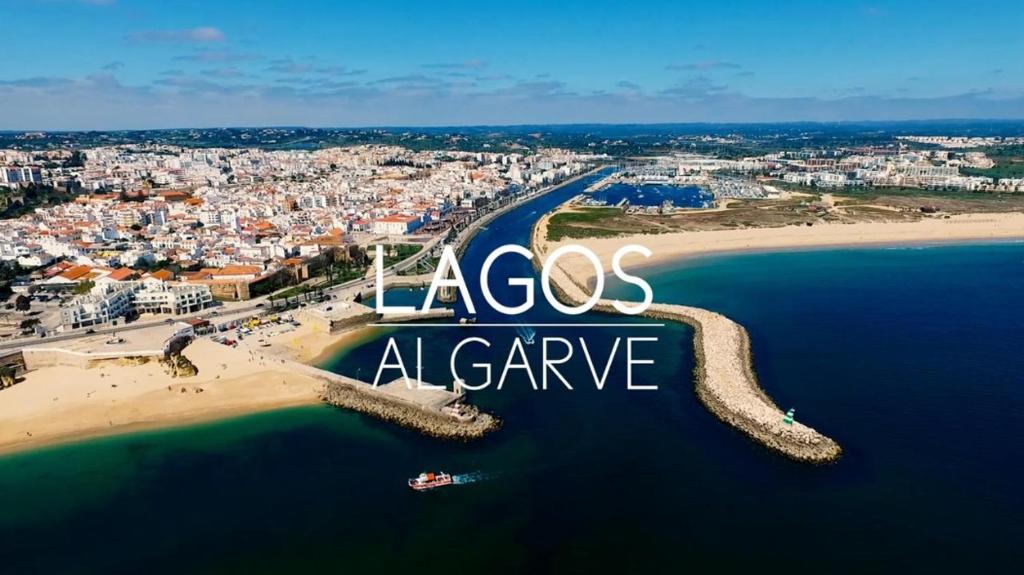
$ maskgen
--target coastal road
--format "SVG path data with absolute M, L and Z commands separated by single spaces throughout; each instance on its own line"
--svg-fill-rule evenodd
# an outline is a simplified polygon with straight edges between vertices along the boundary
M 36 337 L 24 338 L 0 342 L 0 350 L 13 349 L 78 339 L 95 335 L 121 333 L 154 327 L 168 324 L 167 319 L 172 319 L 174 323 L 191 319 L 208 319 L 212 321 L 232 318 L 237 315 L 246 315 L 262 309 L 261 300 L 251 300 L 244 306 L 233 307 L 228 309 L 214 308 L 208 308 L 200 313 L 165 318 L 134 322 L 117 326 L 94 328 L 92 333 L 85 333 L 89 330 L 82 330 L 40 338 Z M 218 312 L 215 316 L 211 312 Z

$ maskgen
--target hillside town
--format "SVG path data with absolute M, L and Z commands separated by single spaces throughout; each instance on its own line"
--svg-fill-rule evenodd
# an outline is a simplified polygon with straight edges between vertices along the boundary
M 268 295 L 326 273 L 333 286 L 335 264 L 346 266 L 345 281 L 365 275 L 367 248 L 373 244 L 406 245 L 412 250 L 392 249 L 391 256 L 413 253 L 432 239 L 444 239 L 487 211 L 519 196 L 559 182 L 611 157 L 558 148 L 521 152 L 416 151 L 400 146 L 373 144 L 305 150 L 272 150 L 261 148 L 191 148 L 168 144 L 140 143 L 76 149 L 0 150 L 0 209 L 19 216 L 6 221 L 0 241 L 0 258 L 12 291 L 44 310 L 31 323 L 15 316 L 0 336 L 43 335 L 131 321 L 144 314 L 191 315 L 221 301 L 241 301 Z M 775 199 L 787 185 L 835 190 L 863 188 L 914 188 L 989 193 L 1024 192 L 1024 178 L 979 176 L 997 164 L 985 150 L 1017 143 L 1006 139 L 906 136 L 886 145 L 784 150 L 744 157 L 675 151 L 655 157 L 619 159 L 620 170 L 591 187 L 597 189 L 613 183 L 699 185 L 716 199 Z M 661 207 L 636 207 L 645 213 L 666 211 Z M 9 300 L 4 311 L 9 312 L 18 304 Z
M 437 151 L 415 152 L 400 147 L 373 145 L 315 150 L 195 149 L 153 144 L 42 152 L 0 151 L 0 172 L 8 204 L 37 185 L 74 195 L 72 201 L 37 208 L 19 218 L 7 220 L 0 241 L 0 261 L 21 271 L 10 289 L 41 307 L 58 302 L 31 327 L 39 335 L 132 320 L 142 314 L 188 315 L 221 301 L 247 300 L 308 279 L 324 264 L 351 258 L 373 243 L 420 245 L 461 228 L 492 206 L 579 174 L 595 157 L 552 148 L 529 154 L 474 153 Z

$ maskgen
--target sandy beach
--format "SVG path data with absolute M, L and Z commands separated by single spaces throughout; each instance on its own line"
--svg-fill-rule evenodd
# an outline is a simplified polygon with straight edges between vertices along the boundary
M 66 366 L 46 367 L 29 372 L 20 383 L 0 393 L 0 454 L 42 445 L 140 429 L 193 423 L 281 408 L 319 403 L 320 383 L 313 378 L 284 368 L 271 359 L 263 360 L 244 347 L 232 349 L 205 339 L 198 339 L 183 352 L 198 367 L 198 375 L 188 378 L 172 378 L 157 361 L 131 366 L 109 364 L 87 369 Z M 312 351 L 322 350 L 318 342 L 309 344 Z
M 561 245 L 573 243 L 583 244 L 592 249 L 602 262 L 606 271 L 610 270 L 611 259 L 616 249 L 629 244 L 643 245 L 653 251 L 650 259 L 634 254 L 623 259 L 624 267 L 657 265 L 689 257 L 718 253 L 873 245 L 886 245 L 1024 239 L 1024 213 L 957 214 L 946 218 L 929 218 L 913 222 L 830 224 L 710 231 L 631 235 L 608 238 L 568 239 L 558 242 L 547 242 L 546 237 L 546 219 L 539 223 L 535 239 L 549 252 Z M 573 276 L 593 278 L 594 270 L 582 257 L 566 256 L 560 264 Z
M 294 330 L 267 338 L 267 342 L 273 345 L 264 352 L 270 355 L 278 355 L 297 362 L 309 365 L 316 365 L 329 358 L 345 347 L 357 345 L 375 336 L 382 328 L 364 327 L 331 334 L 318 330 L 306 323 Z

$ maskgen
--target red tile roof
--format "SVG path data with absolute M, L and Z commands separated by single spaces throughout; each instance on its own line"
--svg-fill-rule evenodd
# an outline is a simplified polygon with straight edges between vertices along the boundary
M 76 280 L 85 276 L 91 272 L 91 267 L 86 265 L 80 265 L 69 268 L 59 275 L 69 280 Z
M 134 276 L 136 272 L 130 268 L 126 267 L 122 267 L 111 272 L 107 277 L 108 278 L 114 281 L 123 281 L 128 279 Z

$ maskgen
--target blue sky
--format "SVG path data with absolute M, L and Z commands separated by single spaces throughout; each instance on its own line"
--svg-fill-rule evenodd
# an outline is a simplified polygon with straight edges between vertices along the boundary
M 959 118 L 1024 118 L 1024 6 L 1018 0 L 907 2 L 787 1 L 649 2 L 559 1 L 285 1 L 0 0 L 4 21 L 2 73 L 0 77 L 0 129 L 101 129 L 273 125 L 339 126 L 564 123 L 812 121 Z

